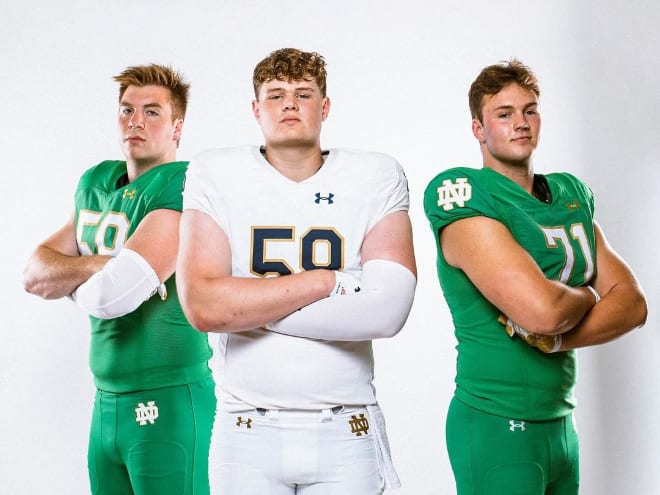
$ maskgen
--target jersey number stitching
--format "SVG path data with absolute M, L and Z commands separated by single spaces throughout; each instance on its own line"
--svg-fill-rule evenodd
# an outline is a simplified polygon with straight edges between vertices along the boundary
M 96 248 L 96 254 L 114 256 L 122 249 L 127 239 L 130 223 L 125 214 L 120 212 L 110 212 L 105 216 L 100 212 L 96 212 L 88 210 L 81 210 L 79 214 L 76 229 L 76 236 L 79 252 L 84 255 L 93 255 L 94 253 L 88 242 L 83 240 L 84 233 L 86 228 L 96 228 L 94 239 L 94 244 Z
M 560 275 L 559 281 L 566 284 L 570 278 L 574 268 L 575 262 L 575 253 L 567 231 L 565 227 L 552 227 L 550 228 L 542 228 L 548 248 L 557 248 L 560 243 L 563 246 L 566 257 Z M 585 229 L 582 223 L 572 224 L 570 228 L 571 237 L 576 240 L 584 258 L 585 262 L 584 282 L 591 281 L 594 271 L 594 262 Z
M 300 270 L 309 270 L 322 268 L 332 270 L 343 270 L 344 260 L 344 239 L 336 230 L 329 228 L 312 227 L 308 230 L 298 239 L 299 264 Z M 294 273 L 294 269 L 285 259 L 268 257 L 268 244 L 279 242 L 295 242 L 295 227 L 252 227 L 251 244 L 252 248 L 250 270 L 253 274 L 263 277 L 270 275 L 285 275 Z

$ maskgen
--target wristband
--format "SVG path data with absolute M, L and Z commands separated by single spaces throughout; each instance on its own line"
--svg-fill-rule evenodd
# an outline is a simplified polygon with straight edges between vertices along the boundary
M 559 351 L 561 347 L 562 343 L 562 335 L 560 334 L 556 334 L 558 335 L 554 335 L 554 345 L 550 353 L 554 353 Z
M 588 285 L 584 286 L 593 294 L 595 298 L 595 302 L 597 303 L 601 300 L 601 296 L 599 294 L 592 286 Z

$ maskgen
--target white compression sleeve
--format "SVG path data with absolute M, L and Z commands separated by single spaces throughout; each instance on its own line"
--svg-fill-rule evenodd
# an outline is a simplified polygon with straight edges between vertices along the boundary
M 110 319 L 125 315 L 133 311 L 156 291 L 160 284 L 157 274 L 145 259 L 137 252 L 124 248 L 116 257 L 108 261 L 104 267 L 76 289 L 71 297 L 78 306 L 90 315 L 103 319 Z
M 413 301 L 416 283 L 416 279 L 412 272 L 400 264 L 386 260 L 369 260 L 363 267 L 359 292 L 320 300 L 268 325 L 269 330 L 288 335 L 323 340 L 346 341 L 358 341 L 392 337 L 401 330 L 409 314 Z

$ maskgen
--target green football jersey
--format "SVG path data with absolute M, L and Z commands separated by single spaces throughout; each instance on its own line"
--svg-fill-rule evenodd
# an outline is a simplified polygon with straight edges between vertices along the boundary
M 443 293 L 451 312 L 458 344 L 456 396 L 468 405 L 493 414 L 511 418 L 530 420 L 548 420 L 566 416 L 575 406 L 574 390 L 577 363 L 575 351 L 546 354 L 519 338 L 509 338 L 498 318 L 502 313 L 482 295 L 463 272 L 447 264 L 440 247 L 439 234 L 443 227 L 459 219 L 477 216 L 491 217 L 505 225 L 517 241 L 534 259 L 548 279 L 558 280 L 572 286 L 585 285 L 594 275 L 595 246 L 593 219 L 593 192 L 583 183 L 568 173 L 556 173 L 545 176 L 551 195 L 550 203 L 546 203 L 531 195 L 510 179 L 490 169 L 453 168 L 439 174 L 428 185 L 424 195 L 424 207 L 436 240 L 437 252 L 437 271 Z
M 195 330 L 186 319 L 179 302 L 173 274 L 166 282 L 168 298 L 164 301 L 157 295 L 151 297 L 131 313 L 114 319 L 104 320 L 90 316 L 91 324 L 90 365 L 98 389 L 118 393 L 151 389 L 194 382 L 211 375 L 208 363 L 211 353 L 206 335 Z M 160 165 L 141 175 L 131 183 L 127 182 L 126 162 L 121 161 L 105 161 L 85 172 L 81 178 L 75 194 L 76 234 L 79 252 L 83 255 L 117 255 L 144 217 L 152 211 L 160 209 L 182 210 L 182 187 L 188 162 L 176 162 Z

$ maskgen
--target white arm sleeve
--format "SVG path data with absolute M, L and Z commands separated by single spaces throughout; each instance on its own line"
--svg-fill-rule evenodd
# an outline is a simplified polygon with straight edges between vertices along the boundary
M 143 302 L 151 297 L 158 288 L 160 284 L 157 274 L 145 259 L 138 252 L 123 248 L 116 257 L 108 261 L 102 270 L 92 276 L 72 293 L 71 297 L 78 306 L 90 315 L 103 319 L 110 319 L 125 315 L 135 310 Z
M 416 278 L 411 271 L 400 264 L 385 260 L 371 260 L 364 264 L 360 284 L 360 292 L 322 299 L 268 325 L 269 330 L 288 335 L 323 340 L 346 341 L 358 341 L 392 337 L 400 331 L 408 316 L 413 302 L 416 283 Z

